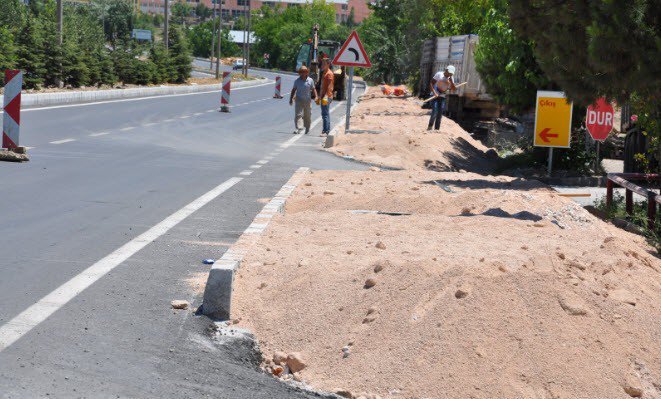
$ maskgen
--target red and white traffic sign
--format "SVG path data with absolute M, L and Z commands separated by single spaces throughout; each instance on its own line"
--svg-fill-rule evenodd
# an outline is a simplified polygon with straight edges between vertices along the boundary
M 2 142 L 2 147 L 9 149 L 16 148 L 19 144 L 20 120 L 21 91 L 22 89 L 22 72 L 19 70 L 5 70 L 4 102 L 3 106 L 4 110 Z
M 598 99 L 595 103 L 591 105 L 587 108 L 586 123 L 586 128 L 594 140 L 603 141 L 607 138 L 613 127 L 614 115 L 614 110 L 611 104 L 608 103 L 604 97 Z
M 357 32 L 353 31 L 333 60 L 332 64 L 338 66 L 359 67 L 370 68 L 372 65 L 362 43 L 359 38 Z

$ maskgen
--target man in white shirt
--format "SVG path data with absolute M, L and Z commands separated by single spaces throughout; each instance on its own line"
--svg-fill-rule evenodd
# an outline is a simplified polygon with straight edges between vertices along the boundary
M 455 91 L 456 87 L 453 78 L 455 71 L 455 67 L 451 65 L 448 65 L 443 72 L 440 71 L 435 74 L 430 83 L 431 95 L 435 97 L 431 102 L 432 106 L 432 112 L 428 127 L 428 131 L 434 129 L 439 130 L 441 125 L 442 115 L 445 106 L 446 98 L 446 93 L 449 91 Z
M 293 134 L 300 134 L 305 127 L 305 134 L 309 133 L 311 125 L 311 105 L 312 99 L 317 97 L 317 94 L 313 79 L 309 78 L 309 70 L 304 64 L 299 70 L 299 77 L 294 83 L 290 98 L 290 105 L 294 105 L 294 97 L 295 99 L 295 125 L 296 129 Z

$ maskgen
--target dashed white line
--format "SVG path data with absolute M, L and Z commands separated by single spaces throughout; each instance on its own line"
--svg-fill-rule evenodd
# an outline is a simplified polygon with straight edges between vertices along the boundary
M 97 137 L 107 135 L 110 133 L 108 132 L 99 132 L 101 133 L 97 133 L 89 134 L 90 137 Z
M 67 139 L 59 140 L 55 141 L 51 141 L 50 144 L 55 144 L 57 145 L 72 142 L 76 141 L 76 139 L 69 138 Z
M 173 119 L 166 119 L 162 121 L 165 122 L 169 122 L 167 123 L 172 122 L 175 120 Z
M 217 109 L 212 109 L 210 110 L 205 111 L 208 113 L 217 112 Z
M 148 127 L 153 126 L 157 124 L 156 122 L 151 122 L 153 123 L 148 123 L 141 125 L 144 127 Z
M 129 131 L 135 129 L 135 127 L 127 127 L 119 129 L 121 131 Z
M 257 163 L 257 164 L 264 165 L 268 163 L 270 161 L 263 159 L 261 161 L 260 159 Z
M 262 167 L 262 165 L 251 165 L 250 168 L 253 169 L 258 169 Z
M 242 178 L 234 177 L 229 179 L 169 216 L 148 230 L 122 246 L 63 284 L 9 321 L 0 327 L 0 353 L 64 306 L 82 292 L 139 251 L 164 234 L 201 208 L 241 181 Z
M 179 119 L 187 119 L 191 117 L 187 115 L 186 115 L 182 116 L 180 116 Z
M 196 112 L 198 113 L 194 113 L 193 116 L 199 116 L 203 114 L 202 112 Z
M 239 175 L 244 176 L 249 176 L 254 172 L 250 170 L 245 170 L 241 172 L 240 171 Z
M 271 160 L 275 157 L 271 156 L 267 156 L 263 158 L 265 159 L 263 160 Z

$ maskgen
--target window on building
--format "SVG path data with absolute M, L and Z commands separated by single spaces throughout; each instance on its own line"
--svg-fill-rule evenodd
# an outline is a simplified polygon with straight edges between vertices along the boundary
M 240 6 L 249 6 L 250 4 L 250 0 L 237 0 L 237 5 Z

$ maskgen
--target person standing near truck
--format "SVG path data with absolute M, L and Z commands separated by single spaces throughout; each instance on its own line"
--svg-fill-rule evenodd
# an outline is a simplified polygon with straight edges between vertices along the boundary
M 300 134 L 305 128 L 305 134 L 310 133 L 311 121 L 311 105 L 312 99 L 317 97 L 317 93 L 314 82 L 309 76 L 309 69 L 304 65 L 298 70 L 299 78 L 296 79 L 290 97 L 290 105 L 294 105 L 294 97 L 295 99 L 295 129 L 294 134 Z
M 455 91 L 456 87 L 453 78 L 455 71 L 455 67 L 452 65 L 448 65 L 443 72 L 440 71 L 435 74 L 430 83 L 431 93 L 434 98 L 431 102 L 432 108 L 432 112 L 428 126 L 428 130 L 434 129 L 439 130 L 441 125 L 442 115 L 446 101 L 446 93 L 449 91 Z
M 331 63 L 330 59 L 324 58 L 321 65 L 322 71 L 322 80 L 320 96 L 321 113 L 323 122 L 322 135 L 328 135 L 331 129 L 330 110 L 330 105 L 334 96 L 334 74 L 330 67 Z

